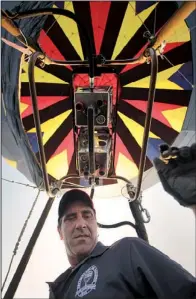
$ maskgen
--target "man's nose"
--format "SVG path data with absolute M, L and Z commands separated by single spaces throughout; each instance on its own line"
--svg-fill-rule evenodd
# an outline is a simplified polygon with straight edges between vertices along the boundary
M 82 228 L 86 228 L 87 227 L 85 219 L 84 219 L 81 215 L 77 217 L 76 226 L 76 228 L 81 229 Z

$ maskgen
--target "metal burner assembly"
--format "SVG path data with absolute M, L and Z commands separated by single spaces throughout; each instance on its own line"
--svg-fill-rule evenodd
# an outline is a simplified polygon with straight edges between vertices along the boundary
M 77 153 L 77 160 L 76 162 L 78 171 L 80 176 L 88 178 L 90 174 L 96 177 L 107 177 L 111 163 L 112 153 L 112 135 L 111 131 L 112 123 L 112 86 L 106 86 L 100 87 L 93 87 L 95 88 L 83 87 L 78 87 L 74 93 L 75 125 L 78 130 L 77 141 L 78 150 Z M 93 171 L 91 170 L 93 165 Z

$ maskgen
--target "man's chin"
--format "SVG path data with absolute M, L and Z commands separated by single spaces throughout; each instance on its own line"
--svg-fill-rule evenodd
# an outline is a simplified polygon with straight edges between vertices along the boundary
M 76 245 L 74 249 L 74 250 L 77 256 L 78 255 L 87 255 L 91 253 L 92 249 L 92 244 L 88 244 L 88 243 L 84 241 L 86 240 L 80 240 Z
M 75 252 L 78 254 L 81 254 L 79 253 L 83 254 L 87 253 L 88 254 L 90 252 L 91 248 L 92 247 L 87 244 L 83 243 L 79 243 L 75 248 Z

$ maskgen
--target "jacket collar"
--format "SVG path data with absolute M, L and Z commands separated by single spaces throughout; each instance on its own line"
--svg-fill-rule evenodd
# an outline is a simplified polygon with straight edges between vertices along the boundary
M 101 243 L 102 242 L 97 242 L 97 243 L 94 249 L 91 253 L 88 258 L 95 257 L 103 254 L 106 250 L 110 248 L 110 246 L 106 246 Z
M 91 258 L 93 258 L 101 255 L 107 250 L 111 247 L 110 246 L 106 246 L 101 243 L 102 242 L 97 242 L 97 243 L 94 249 L 88 257 L 87 257 L 82 261 L 74 268 L 71 267 L 69 268 L 63 273 L 53 282 L 47 282 L 50 287 L 54 287 L 55 288 L 59 283 L 63 281 L 65 282 L 70 276 L 73 273 L 83 264 L 88 260 Z

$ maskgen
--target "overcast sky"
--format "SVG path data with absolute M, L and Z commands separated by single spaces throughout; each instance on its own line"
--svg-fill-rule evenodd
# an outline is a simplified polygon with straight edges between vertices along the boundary
M 160 182 L 153 187 L 143 193 L 143 206 L 147 208 L 151 215 L 151 222 L 146 226 L 151 244 L 179 263 L 195 276 L 195 218 L 192 211 L 182 207 L 163 191 Z M 48 298 L 48 288 L 45 282 L 54 280 L 60 274 L 66 270 L 69 266 L 66 256 L 63 243 L 59 239 L 56 228 L 57 220 L 57 209 L 60 198 L 57 198 L 54 203 L 44 227 L 41 233 L 23 277 L 14 298 Z M 27 187 L 2 181 L 2 239 L 3 243 L 2 248 L 2 278 L 4 280 L 14 247 L 22 227 L 38 191 Z M 96 189 L 94 201 L 97 212 L 98 221 L 105 224 L 109 224 L 125 220 L 133 221 L 127 200 L 121 196 L 121 190 L 119 186 L 109 186 Z M 5 287 L 5 291 L 12 276 L 14 273 L 35 226 L 46 203 L 47 195 L 42 192 L 39 199 L 26 231 L 19 247 L 18 253 L 15 258 L 9 280 Z M 114 229 L 99 229 L 99 240 L 106 244 L 110 244 L 119 239 L 126 236 L 136 236 L 135 230 L 128 226 Z M 29 183 L 23 175 L 2 160 L 2 177 L 24 183 Z

